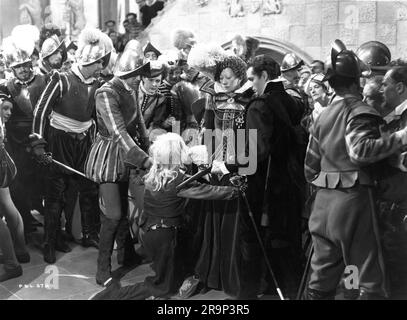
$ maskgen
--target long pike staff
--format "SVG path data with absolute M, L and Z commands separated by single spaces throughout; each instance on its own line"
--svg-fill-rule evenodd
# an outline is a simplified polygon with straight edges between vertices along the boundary
M 247 207 L 249 216 L 252 222 L 257 238 L 265 259 L 266 264 L 276 288 L 276 290 L 281 300 L 285 300 L 275 275 L 272 269 L 271 264 L 269 260 L 259 231 L 252 211 L 245 191 L 241 189 L 241 193 Z M 241 187 L 247 182 L 243 181 L 247 178 L 236 176 L 238 177 L 235 177 L 230 180 L 232 184 L 233 185 L 237 187 Z

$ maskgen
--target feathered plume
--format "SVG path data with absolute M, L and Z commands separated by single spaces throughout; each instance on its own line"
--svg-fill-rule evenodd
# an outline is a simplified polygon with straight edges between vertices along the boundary
M 4 58 L 7 65 L 8 65 L 14 60 L 14 56 L 18 51 L 18 50 L 14 42 L 12 37 L 10 36 L 11 37 L 4 38 L 2 44 Z
M 12 30 L 11 37 L 12 41 L 16 48 L 25 52 L 30 56 L 34 51 L 36 42 L 39 40 L 40 33 L 37 27 L 32 25 L 21 25 L 17 26 Z
M 219 46 L 215 45 L 198 45 L 193 47 L 189 55 L 188 60 L 188 66 L 198 69 L 205 69 L 214 67 L 224 59 L 230 55 L 223 49 Z
M 87 45 L 94 45 L 98 44 L 101 38 L 101 34 L 103 34 L 100 30 L 92 28 L 85 28 L 81 33 L 78 40 L 78 44 L 79 48 L 83 47 Z
M 127 44 L 124 51 L 132 51 L 138 55 L 141 56 L 143 55 L 142 48 L 142 46 L 140 42 L 136 40 L 130 40 Z
M 100 41 L 103 45 L 105 49 L 106 52 L 111 52 L 111 55 L 109 63 L 105 70 L 106 74 L 113 74 L 115 64 L 116 64 L 118 56 L 114 47 L 113 43 L 111 39 L 107 34 L 103 33 L 101 33 L 100 37 Z
M 176 65 L 179 58 L 178 52 L 174 51 L 176 50 L 170 50 L 172 51 L 167 51 L 158 57 L 158 61 L 159 61 L 164 64 L 171 66 L 175 66 Z
M 194 34 L 190 31 L 186 30 L 177 30 L 174 34 L 173 39 L 173 43 L 174 47 L 180 50 L 184 49 L 188 46 L 192 46 L 196 43 Z

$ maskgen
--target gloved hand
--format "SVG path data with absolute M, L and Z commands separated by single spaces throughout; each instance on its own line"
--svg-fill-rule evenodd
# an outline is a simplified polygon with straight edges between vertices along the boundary
M 29 137 L 30 150 L 29 150 L 36 158 L 40 158 L 44 156 L 46 152 L 45 153 L 45 148 L 47 144 L 47 142 L 42 137 L 37 134 L 31 134 Z
M 237 188 L 238 188 L 241 193 L 246 193 L 248 188 L 248 185 L 247 178 L 248 177 L 236 175 L 238 176 L 234 176 L 230 179 L 230 183 Z
M 212 169 L 211 173 L 214 174 L 222 175 L 222 176 L 226 175 L 230 173 L 226 167 L 225 162 L 216 160 L 214 160 L 212 164 Z
M 137 145 L 131 149 L 127 154 L 124 160 L 125 165 L 131 169 L 149 169 L 151 166 L 151 161 L 147 154 L 139 147 Z
M 175 117 L 171 116 L 167 118 L 163 123 L 164 128 L 169 129 L 173 129 L 171 128 L 175 127 L 176 121 Z

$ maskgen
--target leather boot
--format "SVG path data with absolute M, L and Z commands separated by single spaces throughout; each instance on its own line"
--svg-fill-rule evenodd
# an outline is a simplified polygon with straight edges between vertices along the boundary
M 98 198 L 96 186 L 92 185 L 88 185 L 85 192 L 80 193 L 79 200 L 81 212 L 82 233 L 82 237 L 81 242 L 82 246 L 86 248 L 92 247 L 99 248 L 99 244 L 98 227 L 96 223 L 97 219 L 96 216 L 99 216 Z
M 335 300 L 335 297 L 336 291 L 326 292 L 321 291 L 313 289 L 308 288 L 305 293 L 304 301 L 305 300 Z
M 59 218 L 60 206 L 59 202 L 54 202 L 48 201 L 45 211 L 44 220 L 44 237 L 45 239 L 43 256 L 44 254 L 44 261 L 50 264 L 54 264 L 56 261 L 56 253 L 57 231 L 59 224 Z
M 384 300 L 387 299 L 383 296 L 377 293 L 370 293 L 365 290 L 366 289 L 361 288 L 359 294 L 359 296 L 357 300 Z
M 81 242 L 82 246 L 86 248 L 93 247 L 97 249 L 99 248 L 99 238 L 97 235 L 85 234 L 84 234 L 81 240 Z
M 115 236 L 119 223 L 119 221 L 108 218 L 101 214 L 101 228 L 99 246 L 99 253 L 97 263 L 97 269 L 96 280 L 97 284 L 105 286 L 107 282 L 111 277 L 111 255 L 112 255 Z
M 120 220 L 116 237 L 117 249 L 117 258 L 118 264 L 124 266 L 129 267 L 141 264 L 142 258 L 136 253 L 132 239 L 129 230 L 129 224 L 127 218 L 124 218 Z
M 64 253 L 68 253 L 72 251 L 72 250 L 64 238 L 62 233 L 60 229 L 57 233 L 56 243 L 55 248 L 56 250 Z
M 4 272 L 0 272 L 0 282 L 4 282 L 8 280 L 20 277 L 23 273 L 23 270 L 21 266 L 20 265 L 13 268 L 4 268 Z

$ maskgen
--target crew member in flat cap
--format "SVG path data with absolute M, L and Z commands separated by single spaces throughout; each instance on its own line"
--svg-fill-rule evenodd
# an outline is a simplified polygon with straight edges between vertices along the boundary
M 63 73 L 54 70 L 50 81 L 37 104 L 34 114 L 33 133 L 31 137 L 35 146 L 33 150 L 34 154 L 39 160 L 43 160 L 46 150 L 51 153 L 53 158 L 65 165 L 83 173 L 85 161 L 93 141 L 95 129 L 95 103 L 94 94 L 101 84 L 98 78 L 102 70 L 109 64 L 111 52 L 103 41 L 102 32 L 96 29 L 89 28 L 82 31 L 77 52 L 78 63 L 72 66 L 70 71 Z M 99 214 L 97 185 L 92 181 L 77 176 L 72 176 L 71 172 L 53 163 L 48 168 L 46 186 L 45 233 L 44 260 L 52 265 L 56 260 L 55 250 L 69 252 L 71 248 L 62 240 L 59 227 L 64 193 L 66 189 L 68 180 L 72 177 L 77 179 L 80 196 L 79 200 L 82 217 L 82 243 L 83 247 L 98 246 L 98 235 L 95 216 Z M 44 141 L 43 145 L 37 141 Z M 49 118 L 49 127 L 46 123 Z
M 140 170 L 149 164 L 144 162 L 149 156 L 141 149 L 148 150 L 148 139 L 147 132 L 136 93 L 141 76 L 150 77 L 150 63 L 143 64 L 143 57 L 135 55 L 132 50 L 126 50 L 121 57 L 114 78 L 105 84 L 96 91 L 96 106 L 98 130 L 97 138 L 91 149 L 86 166 L 86 175 L 100 185 L 101 209 L 102 213 L 101 218 L 102 223 L 100 234 L 99 251 L 96 280 L 99 285 L 107 285 L 111 276 L 111 258 L 115 236 L 118 248 L 118 264 L 123 265 L 131 265 L 142 261 L 135 252 L 129 232 L 129 224 L 127 218 L 129 178 L 129 169 L 124 162 L 128 154 L 137 154 L 135 161 L 140 164 Z
M 41 207 L 33 208 L 32 198 L 40 186 L 37 173 L 39 172 L 36 162 L 31 159 L 30 155 L 27 151 L 29 144 L 28 136 L 30 135 L 33 121 L 33 112 L 36 104 L 46 86 L 49 77 L 35 73 L 32 64 L 31 57 L 37 40 L 39 35 L 38 30 L 34 30 L 33 26 L 23 25 L 14 28 L 10 37 L 3 40 L 4 55 L 7 68 L 11 70 L 14 76 L 0 87 L 0 92 L 3 92 L 12 97 L 13 104 L 13 113 L 6 126 L 8 138 L 6 147 L 16 164 L 18 173 L 16 178 L 10 189 L 13 200 L 23 219 L 26 233 L 34 232 L 39 224 L 31 214 L 31 210 L 36 209 L 41 212 Z M 35 35 L 33 31 L 38 31 Z
M 383 260 L 377 226 L 373 190 L 378 162 L 402 150 L 407 145 L 407 128 L 391 133 L 381 134 L 382 118 L 375 109 L 362 102 L 360 92 L 360 76 L 370 74 L 367 66 L 338 39 L 332 44 L 331 61 L 326 77 L 335 94 L 329 106 L 329 112 L 323 112 L 316 120 L 311 129 L 311 136 L 305 162 L 305 170 L 306 180 L 318 188 L 309 222 L 309 226 L 315 251 L 311 261 L 311 275 L 307 292 L 307 299 L 334 299 L 336 290 L 346 267 L 353 266 L 358 274 L 353 274 L 358 281 L 359 299 L 375 299 L 387 296 Z
M 157 49 L 149 42 L 144 49 L 144 62 L 152 61 L 156 61 L 161 56 L 161 52 Z

